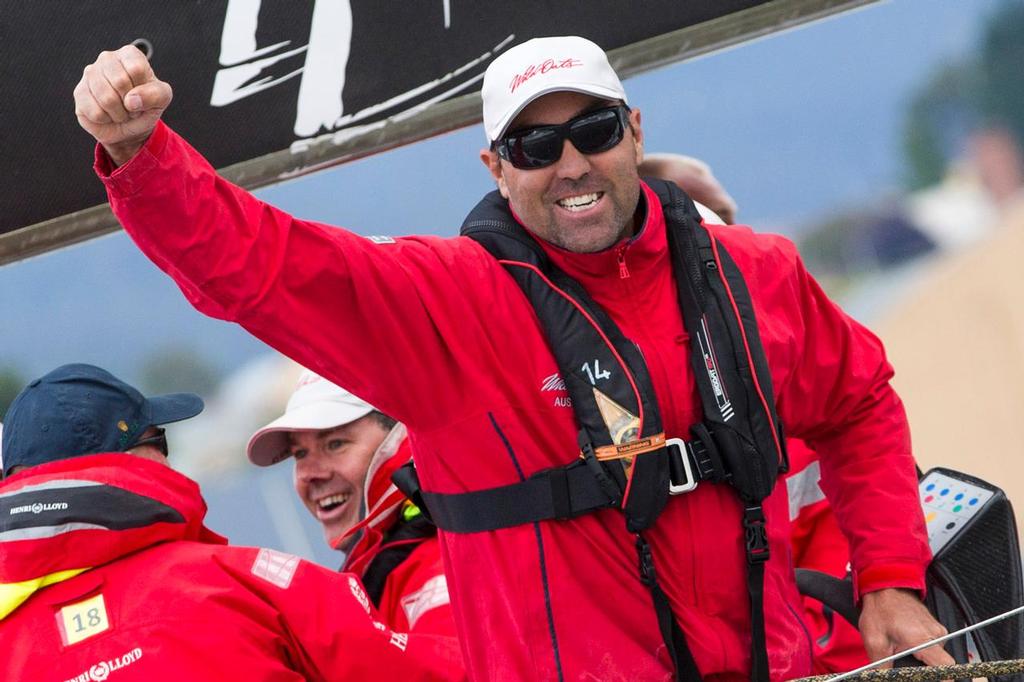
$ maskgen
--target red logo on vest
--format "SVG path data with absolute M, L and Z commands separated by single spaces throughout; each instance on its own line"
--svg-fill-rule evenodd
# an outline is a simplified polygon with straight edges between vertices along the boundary
M 571 68 L 582 66 L 582 61 L 571 57 L 558 61 L 550 58 L 540 63 L 531 65 L 522 73 L 514 76 L 510 84 L 510 94 L 515 92 L 516 89 L 530 79 L 539 74 L 543 74 L 553 70 Z

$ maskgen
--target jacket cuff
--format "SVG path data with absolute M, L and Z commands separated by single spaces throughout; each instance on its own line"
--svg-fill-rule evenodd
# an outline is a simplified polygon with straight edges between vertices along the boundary
M 144 184 L 145 179 L 158 164 L 158 158 L 166 145 L 170 134 L 169 128 L 160 120 L 143 147 L 127 162 L 119 167 L 115 167 L 112 160 L 100 144 L 95 145 L 94 170 L 111 194 L 118 197 L 128 197 L 139 191 Z
M 855 601 L 859 604 L 864 594 L 875 591 L 888 588 L 903 588 L 917 591 L 923 600 L 926 592 L 925 583 L 925 566 L 917 563 L 889 563 L 874 565 L 863 570 L 853 572 L 853 582 Z

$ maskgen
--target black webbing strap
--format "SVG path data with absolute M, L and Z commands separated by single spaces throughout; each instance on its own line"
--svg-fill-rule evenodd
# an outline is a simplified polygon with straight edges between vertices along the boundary
M 669 599 L 658 583 L 650 546 L 641 535 L 636 534 L 636 543 L 641 581 L 649 590 L 651 594 L 660 632 L 671 657 L 675 672 L 675 679 L 681 682 L 698 682 L 702 679 L 684 636 L 672 611 Z
M 760 504 L 745 508 L 743 519 L 745 534 L 747 566 L 747 584 L 751 608 L 751 642 L 752 660 L 751 679 L 755 682 L 770 680 L 767 651 L 764 606 L 764 587 L 765 565 L 770 556 L 764 513 Z
M 617 507 L 618 502 L 609 496 L 593 469 L 592 463 L 581 460 L 568 465 L 539 472 L 527 480 L 505 486 L 459 494 L 438 494 L 421 490 L 412 462 L 400 468 L 392 477 L 399 489 L 413 500 L 422 502 L 422 509 L 429 510 L 430 518 L 438 527 L 450 532 L 477 532 L 515 526 L 542 520 L 570 518 L 603 508 Z M 678 682 L 698 682 L 702 679 L 685 639 L 672 611 L 669 599 L 658 583 L 650 547 L 640 534 L 636 534 L 640 580 L 651 593 L 660 633 L 672 660 Z M 685 452 L 679 451 L 678 456 L 687 456 Z
M 420 491 L 431 518 L 438 527 L 450 532 L 471 533 L 510 527 L 551 519 L 567 519 L 604 508 L 614 507 L 617 501 L 609 497 L 586 462 L 579 460 L 567 466 L 544 470 L 523 481 L 508 485 L 464 493 L 442 494 Z

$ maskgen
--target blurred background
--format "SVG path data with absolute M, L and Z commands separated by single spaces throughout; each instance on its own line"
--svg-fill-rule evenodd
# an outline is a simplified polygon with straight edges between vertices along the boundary
M 1024 508 L 1021 438 L 1015 426 L 1024 414 L 1024 270 L 1018 260 L 1024 255 L 1024 0 L 894 0 L 628 79 L 629 102 L 642 111 L 647 151 L 685 153 L 705 160 L 739 205 L 738 222 L 793 238 L 828 293 L 884 339 L 897 370 L 896 384 L 907 405 L 921 468 L 954 466 L 1001 485 Z M 336 568 L 342 558 L 328 548 L 291 489 L 291 463 L 260 470 L 248 464 L 244 447 L 251 433 L 281 412 L 299 369 L 234 326 L 202 317 L 188 306 L 174 286 L 120 233 L 0 268 L 0 415 L 23 384 L 62 363 L 81 361 L 101 365 L 148 392 L 195 391 L 208 401 L 203 415 L 169 429 L 174 465 L 201 482 L 210 508 L 209 525 L 239 544 L 259 544 L 293 552 Z M 455 233 L 465 213 L 492 186 L 477 157 L 485 139 L 477 126 L 261 190 L 256 194 L 298 216 L 340 225 L 364 234 Z

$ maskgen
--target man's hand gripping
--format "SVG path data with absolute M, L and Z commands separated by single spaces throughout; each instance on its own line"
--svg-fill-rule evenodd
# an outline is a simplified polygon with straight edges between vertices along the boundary
M 946 629 L 935 620 L 916 594 L 908 590 L 891 588 L 868 593 L 863 596 L 859 627 L 868 657 L 875 661 L 947 634 Z M 912 655 L 928 665 L 953 665 L 956 661 L 939 645 L 933 645 Z M 884 667 L 892 667 L 891 662 Z
M 131 159 L 146 142 L 172 98 L 171 86 L 156 77 L 145 55 L 135 46 L 127 45 L 113 52 L 103 51 L 95 62 L 85 67 L 82 78 L 74 90 L 75 112 L 81 126 L 101 144 L 115 164 L 119 166 Z

